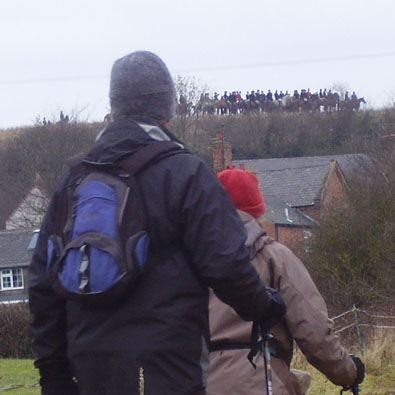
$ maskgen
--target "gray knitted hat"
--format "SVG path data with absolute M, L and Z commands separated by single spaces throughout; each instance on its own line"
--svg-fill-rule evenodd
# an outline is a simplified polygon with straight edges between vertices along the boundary
M 176 98 L 174 83 L 172 78 L 164 62 L 156 55 L 147 51 L 138 51 L 127 55 L 117 60 L 112 67 L 110 89 L 110 99 L 111 111 L 113 119 L 130 115 L 146 116 L 160 121 L 169 120 L 174 117 Z

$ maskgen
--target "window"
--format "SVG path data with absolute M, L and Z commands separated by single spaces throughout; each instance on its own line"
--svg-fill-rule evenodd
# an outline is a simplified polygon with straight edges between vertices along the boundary
M 303 230 L 302 235 L 303 233 L 303 238 L 305 241 L 309 241 L 307 240 L 311 239 L 312 235 L 312 232 L 307 230 Z
M 21 268 L 17 268 L 15 269 L 11 269 L 1 270 L 1 289 L 3 290 L 18 289 L 22 289 L 24 288 L 23 279 L 23 272 Z

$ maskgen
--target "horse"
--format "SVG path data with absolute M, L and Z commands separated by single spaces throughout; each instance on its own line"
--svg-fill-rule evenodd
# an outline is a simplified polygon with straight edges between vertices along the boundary
M 249 112 L 248 113 L 252 112 L 256 112 L 260 110 L 260 105 L 258 101 L 245 100 L 245 112 Z
M 307 105 L 308 107 L 308 111 L 313 112 L 311 113 L 320 112 L 320 99 L 318 94 L 317 93 L 313 93 L 308 99 Z
M 207 114 L 211 115 L 215 113 L 215 101 L 207 96 L 202 96 L 198 103 L 195 109 L 203 115 Z
M 223 115 L 227 113 L 229 106 L 228 107 L 228 102 L 222 99 L 218 100 L 215 100 L 213 104 L 214 108 L 215 111 L 217 115 Z
M 328 93 L 327 96 L 322 99 L 321 105 L 323 105 L 324 109 L 324 111 L 329 112 L 335 111 L 338 110 L 338 106 L 340 99 L 340 97 L 338 93 L 336 92 L 334 93 Z
M 359 111 L 360 107 L 361 102 L 362 103 L 366 104 L 364 97 L 360 97 L 362 98 L 352 99 L 347 101 L 343 100 L 339 102 L 339 111 Z
M 192 105 L 192 103 L 182 102 L 184 103 L 178 103 L 176 107 L 176 115 L 183 116 L 187 115 L 189 112 Z
M 355 111 L 359 111 L 360 107 L 361 102 L 362 103 L 366 104 L 366 102 L 364 98 L 365 97 L 360 97 L 362 98 L 359 98 L 355 100 L 351 100 L 351 101 L 353 104 L 353 110 Z
M 239 108 L 239 104 L 235 102 L 229 102 L 228 104 L 229 114 L 234 114 L 232 115 L 238 114 Z
M 285 111 L 292 112 L 298 112 L 299 110 L 299 99 L 296 98 L 289 95 L 285 95 L 282 99 L 280 104 Z
M 262 111 L 269 113 L 279 111 L 277 110 L 281 110 L 281 102 L 278 100 L 268 100 L 270 101 L 265 101 L 262 105 Z

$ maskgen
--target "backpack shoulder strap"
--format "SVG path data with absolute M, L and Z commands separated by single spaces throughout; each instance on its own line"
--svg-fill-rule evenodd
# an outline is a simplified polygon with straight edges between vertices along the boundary
M 68 158 L 66 162 L 67 165 L 71 168 L 73 168 L 79 165 L 83 160 L 85 156 L 85 153 L 80 153 Z
M 120 161 L 120 166 L 128 171 L 131 175 L 135 175 L 155 162 L 160 159 L 174 154 L 181 153 L 188 153 L 189 151 L 181 147 L 177 144 L 171 141 L 155 141 L 143 147 L 133 154 L 129 155 L 125 158 Z
M 70 175 L 69 176 L 67 182 L 59 193 L 59 201 L 57 213 L 55 217 L 54 224 L 54 228 L 55 234 L 59 236 L 65 234 L 70 226 L 71 220 L 68 216 L 69 211 L 72 200 L 71 193 L 71 189 L 75 183 L 78 178 L 82 175 L 85 169 L 83 164 L 83 160 L 86 155 L 85 153 L 80 153 L 68 158 L 65 162 L 69 168 Z

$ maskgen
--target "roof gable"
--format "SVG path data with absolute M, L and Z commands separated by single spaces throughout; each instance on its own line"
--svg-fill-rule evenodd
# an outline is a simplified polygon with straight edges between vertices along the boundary
M 42 221 L 45 212 L 48 205 L 48 199 L 41 189 L 36 186 L 34 186 L 28 193 L 20 203 L 19 205 L 6 220 L 6 229 L 8 230 L 26 228 L 35 227 L 39 227 Z

